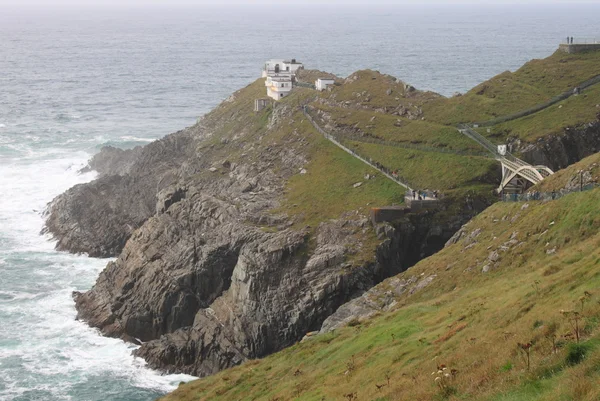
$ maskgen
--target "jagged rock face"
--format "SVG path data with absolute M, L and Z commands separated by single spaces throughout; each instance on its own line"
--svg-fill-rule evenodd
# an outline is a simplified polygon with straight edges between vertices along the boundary
M 95 171 L 101 176 L 120 175 L 125 175 L 129 173 L 138 158 L 142 154 L 143 146 L 138 146 L 132 149 L 128 149 L 124 150 L 110 146 L 104 146 L 99 153 L 95 154 L 89 162 L 87 167 L 81 170 L 82 172 Z
M 201 376 L 208 375 L 251 358 L 261 357 L 295 343 L 307 332 L 319 329 L 323 321 L 339 307 L 385 278 L 404 270 L 422 256 L 439 249 L 440 238 L 450 238 L 453 228 L 430 227 L 427 215 L 394 227 L 388 226 L 380 230 L 381 243 L 372 263 L 352 268 L 346 261 L 348 250 L 357 248 L 357 238 L 370 224 L 366 218 L 342 219 L 321 223 L 311 238 L 305 229 L 292 229 L 287 218 L 265 213 L 277 206 L 276 195 L 281 189 L 281 181 L 266 167 L 271 161 L 264 159 L 265 166 L 250 167 L 230 164 L 230 173 L 215 179 L 190 181 L 185 185 L 175 185 L 162 191 L 156 206 L 157 213 L 132 235 L 118 259 L 107 266 L 91 291 L 74 294 L 79 317 L 108 335 L 145 343 L 135 354 L 146 359 L 151 367 L 173 372 L 183 372 Z M 246 191 L 249 177 L 253 177 L 253 191 Z M 278 230 L 263 230 L 257 223 L 270 225 Z
M 379 230 L 384 242 L 378 248 L 376 261 L 366 266 L 349 269 L 344 262 L 347 249 L 351 245 L 355 233 L 366 225 L 367 221 L 333 221 L 319 226 L 316 248 L 308 253 L 307 236 L 290 230 L 275 234 L 263 234 L 251 239 L 242 247 L 232 273 L 230 287 L 207 308 L 200 308 L 196 314 L 192 327 L 186 327 L 144 344 L 135 353 L 147 361 L 151 367 L 203 376 L 211 374 L 251 358 L 261 357 L 295 343 L 307 332 L 320 329 L 322 321 L 343 305 L 333 316 L 343 314 L 348 301 L 390 275 L 405 270 L 410 259 L 419 257 L 413 251 L 421 249 L 419 242 L 429 235 L 425 227 L 407 221 L 395 228 L 388 225 Z M 432 236 L 438 235 L 440 231 L 434 227 Z M 340 323 L 333 317 L 332 327 Z
M 171 185 L 181 179 L 187 173 L 182 168 L 189 167 L 183 160 L 191 160 L 190 153 L 197 136 L 195 132 L 189 130 L 168 136 L 145 147 L 122 152 L 108 147 L 91 160 L 90 166 L 98 169 L 100 178 L 90 183 L 76 186 L 57 197 L 50 203 L 46 212 L 46 226 L 44 231 L 52 234 L 57 241 L 56 249 L 76 253 L 86 253 L 93 257 L 114 257 L 121 251 L 130 235 L 155 213 L 158 191 Z
M 578 127 L 571 127 L 565 130 L 560 134 L 543 138 L 532 144 L 523 144 L 519 142 L 513 142 L 509 144 L 511 151 L 521 152 L 523 159 L 534 165 L 546 165 L 555 171 L 566 167 L 590 155 L 600 151 L 600 120 Z
M 99 180 L 72 189 L 52 202 L 49 209 L 48 228 L 58 240 L 61 249 L 104 256 L 120 255 L 117 260 L 108 264 L 90 292 L 74 294 L 78 317 L 107 335 L 143 344 L 136 354 L 147 360 L 151 367 L 203 376 L 216 372 L 250 358 L 261 357 L 299 341 L 306 332 L 318 330 L 325 319 L 346 302 L 358 296 L 385 278 L 404 270 L 422 257 L 437 251 L 458 227 L 435 227 L 427 217 L 379 231 L 381 243 L 370 261 L 354 265 L 347 262 L 349 256 L 361 248 L 370 228 L 368 220 L 354 213 L 321 224 L 316 228 L 300 227 L 285 214 L 275 214 L 288 179 L 306 166 L 305 137 L 295 129 L 283 139 L 261 141 L 263 131 L 250 141 L 244 128 L 227 136 L 203 141 L 212 134 L 199 126 L 170 136 L 134 152 L 107 151 L 97 162 L 103 172 Z M 290 122 L 293 110 L 284 105 L 274 110 L 264 129 L 270 131 Z
M 270 234 L 241 220 L 245 212 L 234 205 L 189 188 L 184 198 L 147 222 L 131 237 L 118 260 L 108 265 L 91 291 L 75 295 L 78 316 L 107 335 L 146 342 L 136 354 L 147 360 L 151 366 L 171 371 L 180 371 L 197 375 L 207 375 L 250 358 L 260 357 L 294 343 L 307 332 L 319 328 L 322 321 L 339 306 L 385 277 L 400 263 L 394 257 L 389 260 L 393 265 L 376 263 L 350 269 L 345 262 L 345 253 L 368 221 L 335 221 L 320 225 L 313 251 L 306 232 L 289 228 Z

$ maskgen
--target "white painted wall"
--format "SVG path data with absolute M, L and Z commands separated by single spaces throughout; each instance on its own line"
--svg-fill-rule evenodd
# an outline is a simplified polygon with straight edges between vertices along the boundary
M 333 85 L 335 81 L 332 79 L 317 79 L 315 82 L 315 86 L 317 90 L 321 91 L 326 89 L 328 85 Z

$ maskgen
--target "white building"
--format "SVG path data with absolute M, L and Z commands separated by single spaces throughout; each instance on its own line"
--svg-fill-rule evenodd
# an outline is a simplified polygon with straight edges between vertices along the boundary
M 281 74 L 277 74 L 277 76 L 267 76 L 265 83 L 267 90 L 267 95 L 275 100 L 279 100 L 283 98 L 288 95 L 291 91 L 293 87 L 292 76 L 285 76 Z
M 271 59 L 266 62 L 261 76 L 266 77 L 273 74 L 283 74 L 285 73 L 295 75 L 297 70 L 303 68 L 303 64 L 299 62 L 295 59 L 288 60 L 280 59 Z
M 296 59 L 287 60 L 279 59 L 273 59 L 266 62 L 263 69 L 262 76 L 266 78 L 265 85 L 267 88 L 267 95 L 275 100 L 279 100 L 285 97 L 291 92 L 297 71 L 303 68 L 303 64 L 296 61 Z
M 332 79 L 320 78 L 315 81 L 315 86 L 317 90 L 322 91 L 326 89 L 327 89 L 328 86 L 334 85 L 335 81 Z

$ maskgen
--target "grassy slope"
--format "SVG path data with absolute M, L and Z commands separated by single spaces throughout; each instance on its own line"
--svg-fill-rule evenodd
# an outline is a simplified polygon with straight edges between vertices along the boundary
M 347 141 L 361 154 L 387 167 L 397 171 L 402 178 L 414 187 L 441 190 L 453 190 L 457 196 L 468 191 L 475 191 L 482 195 L 490 193 L 495 185 L 495 180 L 499 175 L 496 161 L 482 157 L 469 156 L 469 154 L 481 154 L 481 147 L 460 133 L 453 127 L 424 120 L 418 120 L 390 114 L 400 107 L 416 114 L 424 104 L 440 96 L 431 93 L 405 89 L 405 84 L 389 76 L 380 74 L 375 71 L 365 70 L 352 74 L 342 86 L 337 86 L 330 91 L 320 94 L 320 99 L 312 104 L 313 108 L 323 111 L 330 117 L 329 123 L 334 123 L 336 136 Z M 373 139 L 386 141 L 386 144 L 378 144 L 368 143 Z M 366 135 L 367 139 L 362 139 L 361 135 Z
M 264 82 L 261 78 L 241 91 L 236 92 L 234 101 L 224 103 L 206 116 L 206 123 L 217 127 L 213 136 L 207 139 L 201 147 L 200 152 L 216 160 L 223 160 L 252 162 L 258 153 L 248 149 L 259 149 L 266 146 L 282 146 L 308 156 L 308 162 L 305 166 L 306 174 L 298 173 L 292 176 L 287 185 L 280 210 L 293 216 L 301 223 L 316 226 L 321 221 L 338 218 L 344 213 L 357 210 L 363 214 L 368 214 L 367 204 L 379 206 L 402 202 L 404 193 L 401 187 L 386 179 L 375 170 L 352 157 L 326 140 L 312 127 L 299 110 L 297 105 L 298 101 L 314 96 L 315 92 L 308 90 L 298 90 L 291 96 L 278 103 L 277 106 L 289 109 L 284 121 L 273 129 L 267 129 L 268 123 L 273 114 L 272 106 L 258 113 L 253 112 L 253 100 L 264 95 Z M 352 186 L 359 181 L 365 183 L 357 189 Z M 375 175 L 374 179 L 364 180 L 366 174 Z M 284 166 L 273 166 L 276 170 Z
M 497 203 L 468 224 L 466 233 L 482 230 L 473 243 L 460 242 L 423 261 L 403 274 L 404 278 L 437 275 L 431 285 L 411 295 L 398 295 L 395 309 L 371 319 L 297 345 L 259 361 L 253 361 L 202 380 L 184 385 L 163 400 L 281 400 L 344 400 L 346 394 L 357 392 L 358 400 L 430 400 L 434 399 L 493 400 L 596 400 L 600 395 L 600 387 L 595 385 L 600 378 L 600 292 L 600 214 L 597 206 L 600 202 L 600 189 L 545 203 L 517 204 Z M 574 340 L 568 336 L 574 331 L 559 309 L 582 311 L 582 345 L 589 351 L 581 363 L 571 366 L 565 362 L 569 354 L 574 355 Z M 442 363 L 459 371 L 449 382 L 445 393 L 435 384 L 432 372 Z M 490 253 L 497 250 L 500 256 L 497 265 L 487 274 L 480 272 Z M 525 355 L 516 344 L 533 342 L 531 370 L 527 371 Z M 557 335 L 557 351 L 552 350 L 552 333 Z M 580 299 L 586 291 L 593 295 L 586 297 L 582 308 Z M 380 285 L 382 294 L 390 283 L 386 281 Z
M 325 111 L 335 123 L 337 135 L 352 141 L 362 154 L 397 171 L 411 186 L 441 190 L 456 189 L 458 193 L 471 189 L 483 194 L 494 188 L 495 162 L 472 156 L 483 149 L 456 131 L 452 125 L 462 121 L 479 121 L 520 111 L 550 99 L 600 72 L 600 51 L 573 55 L 558 52 L 545 59 L 531 61 L 514 73 L 506 72 L 476 87 L 463 96 L 447 99 L 428 92 L 407 91 L 404 84 L 389 76 L 368 70 L 354 73 L 341 85 L 319 95 L 321 101 L 313 103 L 313 107 Z M 536 114 L 492 127 L 488 135 L 486 128 L 479 131 L 499 143 L 505 143 L 509 136 L 516 136 L 525 141 L 530 141 L 559 132 L 567 127 L 576 126 L 593 121 L 600 110 L 596 106 L 600 97 L 600 84 L 588 89 L 580 96 L 575 96 Z M 413 112 L 423 109 L 424 119 L 411 119 L 391 114 L 401 106 Z M 366 143 L 375 139 L 387 142 L 378 144 Z M 450 153 L 441 154 L 437 150 Z
M 358 153 L 370 156 L 384 165 L 394 170 L 400 170 L 399 174 L 407 180 L 417 188 L 434 190 L 469 189 L 473 186 L 481 186 L 484 191 L 491 191 L 493 185 L 483 183 L 492 181 L 494 175 L 499 175 L 498 164 L 495 160 L 481 157 L 459 156 L 451 154 L 404 149 L 374 144 L 349 141 L 350 148 L 356 149 Z
M 594 121 L 600 117 L 600 96 L 600 83 L 587 89 L 580 95 L 571 97 L 535 114 L 505 123 L 499 124 L 493 127 L 491 134 L 492 139 L 499 138 L 503 139 L 509 136 L 513 136 L 523 140 L 532 142 L 539 138 L 559 133 L 568 127 L 578 126 L 582 124 Z M 486 129 L 480 129 L 480 133 L 487 136 Z
M 580 366 L 565 368 L 562 364 L 568 343 L 555 354 L 541 334 L 556 322 L 559 335 L 572 330 L 556 310 L 575 307 L 584 290 L 592 292 L 600 285 L 599 224 L 597 209 L 600 193 L 596 190 L 545 204 L 532 203 L 523 211 L 520 204 L 496 204 L 470 224 L 470 229 L 481 228 L 483 232 L 471 249 L 457 243 L 406 272 L 404 277 L 438 274 L 432 285 L 414 295 L 398 297 L 399 308 L 355 327 L 346 328 L 293 347 L 260 361 L 255 361 L 179 388 L 168 400 L 325 400 L 344 399 L 344 394 L 357 391 L 361 400 L 426 400 L 441 396 L 430 375 L 437 362 L 445 363 L 461 371 L 451 385 L 463 399 L 518 400 L 543 399 L 553 400 L 582 399 L 600 395 L 590 384 L 599 377 L 600 355 L 595 350 Z M 309 156 L 308 173 L 293 176 L 287 185 L 281 209 L 297 217 L 302 224 L 312 224 L 355 210 L 365 213 L 367 204 L 374 206 L 396 202 L 401 191 L 380 176 L 356 189 L 350 184 L 361 181 L 369 169 L 322 139 L 296 111 L 288 123 L 264 133 L 273 108 L 255 114 L 250 110 L 254 97 L 263 97 L 264 88 L 261 79 L 238 94 L 238 100 L 245 98 L 242 111 L 233 102 L 208 115 L 223 122 L 217 135 L 209 140 L 211 153 L 235 149 L 222 144 L 222 136 L 237 130 L 247 133 L 243 140 L 297 146 L 292 137 L 305 137 Z M 427 116 L 427 128 L 415 125 L 416 138 L 425 137 L 432 126 L 434 135 L 422 141 L 431 145 L 444 136 L 442 125 L 430 123 L 437 112 L 439 123 L 454 123 L 444 118 L 471 115 L 473 121 L 495 116 L 485 111 L 493 109 L 504 114 L 538 103 L 593 74 L 591 66 L 597 66 L 600 56 L 581 55 L 561 64 L 566 55 L 556 55 L 530 63 L 513 75 L 493 80 L 495 97 L 471 94 L 442 106 L 429 94 L 399 102 L 423 107 Z M 471 187 L 490 170 L 489 160 L 457 156 L 446 160 L 441 153 L 422 154 L 397 148 L 373 150 L 373 155 L 390 161 L 405 160 L 398 167 L 413 173 L 423 188 Z M 524 244 L 502 252 L 498 267 L 485 275 L 480 272 L 490 252 L 509 240 L 514 231 Z M 596 298 L 585 306 L 586 341 L 595 346 L 600 311 Z M 396 107 L 403 85 L 396 83 L 391 95 L 372 96 L 361 108 Z M 515 342 L 535 339 L 533 371 L 527 372 Z M 292 105 L 315 96 L 310 91 L 298 91 L 280 104 Z M 349 89 L 343 85 L 330 92 L 339 100 L 352 97 L 360 87 Z M 395 140 L 411 141 L 410 130 L 400 131 Z M 378 390 L 374 385 L 384 383 L 386 373 L 391 377 L 390 385 Z M 249 157 L 241 146 L 231 157 Z M 547 90 L 532 90 L 536 82 L 540 87 L 547 84 Z M 459 170 L 466 159 L 475 163 Z M 364 85 L 366 81 L 356 80 L 353 85 Z M 347 375 L 348 363 L 355 366 Z M 556 254 L 546 254 L 546 250 L 555 249 Z M 449 146 L 459 146 L 447 139 Z
M 464 152 L 481 152 L 481 147 L 476 143 L 458 132 L 455 128 L 425 121 L 417 121 L 392 115 L 373 112 L 367 110 L 353 111 L 322 106 L 319 109 L 329 113 L 338 125 L 350 128 L 357 128 L 372 137 L 401 144 L 418 145 Z
M 600 73 L 600 52 L 592 52 L 576 54 L 568 54 L 558 51 L 549 57 L 541 60 L 532 60 L 513 73 L 507 71 L 477 86 L 462 96 L 446 99 L 439 99 L 425 104 L 423 108 L 428 120 L 453 125 L 463 122 L 484 121 L 500 116 L 508 115 L 529 108 L 545 101 L 576 86 L 580 83 Z
M 577 185 L 580 181 L 580 171 L 589 172 L 590 176 L 583 184 L 593 183 L 600 184 L 600 152 L 588 157 L 564 169 L 558 171 L 549 178 L 544 180 L 529 190 L 530 191 L 548 192 L 559 191 L 567 186 L 569 182 L 573 182 Z

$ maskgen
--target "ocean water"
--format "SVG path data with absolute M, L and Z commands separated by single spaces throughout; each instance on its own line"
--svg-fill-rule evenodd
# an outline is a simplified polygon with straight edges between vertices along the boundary
M 55 252 L 52 239 L 38 234 L 44 225 L 41 213 L 48 202 L 67 188 L 94 179 L 94 173 L 77 174 L 92 154 L 105 144 L 127 147 L 140 145 L 189 125 L 232 92 L 258 78 L 262 64 L 266 58 L 294 57 L 304 62 L 307 68 L 318 68 L 346 76 L 357 69 L 370 68 L 394 75 L 421 89 L 430 89 L 448 96 L 465 90 L 506 69 L 514 70 L 529 59 L 549 56 L 565 36 L 596 37 L 600 5 L 423 7 L 395 6 L 378 7 L 296 8 L 100 9 L 0 9 L 0 400 L 64 400 L 143 401 L 155 399 L 191 377 L 180 375 L 161 375 L 144 367 L 144 362 L 131 356 L 133 346 L 104 337 L 77 320 L 70 292 L 88 290 L 107 261 Z

